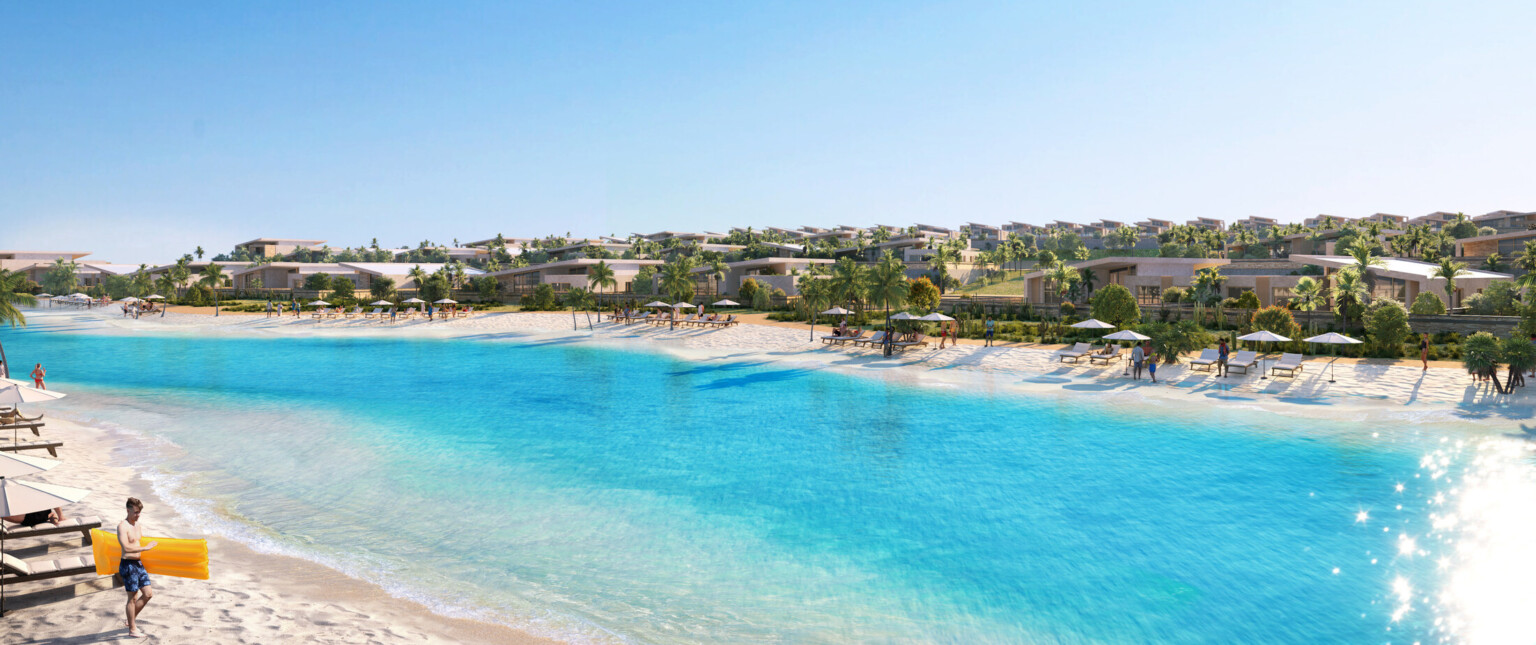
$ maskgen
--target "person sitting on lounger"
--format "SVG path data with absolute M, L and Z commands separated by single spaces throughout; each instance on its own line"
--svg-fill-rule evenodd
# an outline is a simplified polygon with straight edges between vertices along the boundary
M 0 519 L 29 528 L 45 523 L 49 523 L 60 524 L 64 519 L 64 515 L 61 508 L 56 508 L 49 510 L 43 510 L 23 515 L 5 517 Z
M 843 319 L 839 324 L 836 329 L 836 336 L 847 336 L 848 326 L 847 321 Z

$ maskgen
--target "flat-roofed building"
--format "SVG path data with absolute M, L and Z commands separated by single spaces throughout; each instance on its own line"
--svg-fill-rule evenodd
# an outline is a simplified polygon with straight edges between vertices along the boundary
M 1507 259 L 1523 252 L 1526 242 L 1536 241 L 1536 230 L 1526 229 L 1461 239 L 1455 242 L 1455 256 L 1462 257 L 1486 258 L 1495 252 Z
M 370 287 L 380 277 L 392 279 L 397 289 L 415 289 L 419 286 L 411 276 L 412 269 L 419 268 L 428 275 L 436 273 L 449 265 L 441 263 L 380 263 L 358 262 L 340 262 L 339 266 L 359 275 L 366 281 L 366 285 L 356 285 L 360 288 Z M 466 277 L 479 277 L 486 272 L 471 267 L 461 266 Z
M 721 295 L 733 295 L 739 293 L 740 284 L 745 280 L 750 278 L 762 285 L 783 290 L 787 296 L 798 296 L 797 273 L 803 272 L 814 266 L 824 266 L 834 264 L 835 260 L 812 258 L 761 258 L 737 262 L 726 263 L 727 271 Z M 692 270 L 696 281 L 702 288 L 712 280 L 708 275 L 710 267 L 699 267 Z
M 243 249 L 253 257 L 266 258 L 289 254 L 301 248 L 306 250 L 318 248 L 324 245 L 326 241 L 322 240 L 275 238 L 260 238 L 235 245 L 236 252 Z
M 1225 222 L 1221 219 L 1206 217 L 1197 217 L 1196 219 L 1187 221 L 1185 225 L 1217 231 L 1225 231 Z
M 1135 224 L 1141 231 L 1143 235 L 1155 236 L 1171 229 L 1175 224 L 1173 221 L 1161 219 L 1150 218 Z
M 666 263 L 660 260 L 597 259 L 581 258 L 508 269 L 487 274 L 497 279 L 501 284 L 505 293 L 517 295 L 528 295 L 540 284 L 549 284 L 558 292 L 568 291 L 572 288 L 592 288 L 588 275 L 592 267 L 603 261 L 613 270 L 616 286 L 603 288 L 604 293 L 629 293 L 634 278 L 643 266 L 658 267 Z
M 1472 218 L 1473 222 L 1480 227 L 1492 227 L 1500 232 L 1521 231 L 1529 229 L 1536 224 L 1536 212 L 1524 212 L 1500 210 Z
M 1409 219 L 1407 225 L 1413 226 L 1428 225 L 1432 230 L 1437 231 L 1441 230 L 1445 225 L 1456 220 L 1458 213 L 1440 211 Z
M 355 288 L 359 290 L 367 290 L 371 285 L 371 276 L 339 263 L 317 263 L 273 262 L 254 266 L 243 265 L 232 272 L 233 286 L 238 289 L 304 289 L 305 282 L 311 275 L 323 273 L 332 278 L 344 277 L 352 281 Z
M 30 280 L 41 283 L 43 277 L 56 261 L 62 259 L 68 262 L 75 262 L 80 258 L 90 255 L 88 252 L 44 251 L 17 250 L 0 250 L 0 269 L 24 274 Z
M 79 285 L 86 288 L 103 285 L 107 276 L 130 276 L 138 272 L 141 265 L 135 264 L 119 264 L 100 262 L 86 262 L 77 264 L 77 278 Z
M 1371 269 L 1376 287 L 1372 297 L 1386 297 L 1410 305 L 1420 293 L 1429 292 L 1444 296 L 1445 279 L 1434 276 L 1439 265 L 1404 258 L 1381 258 L 1385 265 Z M 1508 281 L 1514 277 L 1509 274 L 1469 269 L 1455 280 L 1457 286 L 1452 302 L 1445 304 L 1449 307 L 1460 306 L 1464 297 L 1480 292 L 1492 282 L 1500 280 Z M 1288 258 L 1293 263 L 1323 267 L 1325 280 L 1339 270 L 1355 265 L 1353 258 L 1345 256 L 1293 255 Z
M 1405 226 L 1408 220 L 1407 216 L 1382 213 L 1376 213 L 1360 219 L 1363 222 L 1379 222 L 1385 224 L 1394 229 L 1400 229 Z
M 1268 229 L 1280 226 L 1276 219 L 1256 216 L 1250 216 L 1233 223 L 1233 228 L 1241 227 L 1256 232 L 1262 232 Z

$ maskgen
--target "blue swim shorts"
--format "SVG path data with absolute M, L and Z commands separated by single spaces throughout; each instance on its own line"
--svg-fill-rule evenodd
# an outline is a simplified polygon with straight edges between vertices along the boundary
M 136 592 L 143 588 L 151 586 L 152 583 L 142 562 L 136 559 L 122 559 L 120 563 L 119 572 L 127 592 L 132 593 Z

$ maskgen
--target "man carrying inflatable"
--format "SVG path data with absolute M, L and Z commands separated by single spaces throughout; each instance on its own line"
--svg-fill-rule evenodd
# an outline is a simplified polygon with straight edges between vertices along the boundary
M 154 540 L 141 546 L 142 532 L 137 523 L 143 508 L 142 502 L 136 498 L 130 497 L 126 503 L 126 519 L 118 524 L 117 535 L 121 548 L 120 575 L 128 594 L 126 608 L 126 623 L 130 636 L 141 638 L 146 635 L 136 627 L 136 617 L 153 597 L 151 582 L 139 555 L 154 548 L 157 544 Z

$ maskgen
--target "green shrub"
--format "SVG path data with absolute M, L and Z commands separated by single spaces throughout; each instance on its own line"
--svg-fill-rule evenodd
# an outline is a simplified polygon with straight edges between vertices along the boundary
M 1519 303 L 1520 291 L 1511 281 L 1493 281 L 1481 292 L 1468 297 L 1465 303 L 1472 314 L 1481 315 L 1516 315 L 1516 308 Z
M 1502 349 L 1498 339 L 1486 332 L 1477 332 L 1466 339 L 1461 348 L 1462 360 L 1466 368 L 1472 373 L 1487 373 L 1496 369 L 1502 353 Z
M 1256 310 L 1261 308 L 1262 306 L 1256 294 L 1250 290 L 1246 290 L 1241 292 L 1239 296 L 1233 300 L 1235 301 L 1232 307 L 1242 309 Z
M 1076 307 L 1071 301 L 1065 301 L 1059 304 L 1060 313 L 1063 319 L 1069 318 L 1076 315 Z
M 927 277 L 920 277 L 909 281 L 908 304 L 913 307 L 925 310 L 931 310 L 938 307 L 940 302 L 940 294 L 936 286 L 931 283 Z
M 1528 338 L 1536 334 L 1536 297 L 1533 301 L 1520 307 L 1518 311 L 1520 317 L 1520 321 L 1516 326 L 1514 330 L 1514 334 Z
M 1177 304 L 1183 301 L 1187 298 L 1187 290 L 1179 287 L 1171 287 L 1162 291 L 1161 298 L 1164 303 L 1173 304 Z
M 754 302 L 755 295 L 759 289 L 759 282 L 750 278 L 745 278 L 740 284 L 737 295 L 743 301 L 749 304 Z
M 1127 288 L 1118 284 L 1110 284 L 1096 291 L 1091 300 L 1091 315 L 1095 318 L 1121 327 L 1138 322 L 1140 318 L 1140 310 L 1135 298 Z
M 331 286 L 332 292 L 331 297 L 335 304 L 342 305 L 350 304 L 355 298 L 354 292 L 355 286 L 353 282 L 348 278 L 339 276 L 331 280 Z
M 1283 307 L 1273 306 L 1256 310 L 1250 319 L 1250 325 L 1254 331 L 1263 330 L 1293 339 L 1297 339 L 1300 335 L 1300 327 L 1295 321 L 1292 313 Z
M 1422 292 L 1417 297 L 1412 304 L 1411 313 L 1415 315 L 1443 315 L 1447 312 L 1444 303 L 1438 295 L 1432 292 Z
M 1401 304 L 1393 300 L 1383 298 L 1372 302 L 1365 317 L 1365 326 L 1377 349 L 1390 357 L 1396 357 L 1405 341 L 1413 335 L 1408 323 L 1408 314 Z
M 561 308 L 551 284 L 538 284 L 532 294 L 522 297 L 520 304 L 523 311 L 555 311 Z
M 331 289 L 331 277 L 327 274 L 322 272 L 309 275 L 304 282 L 304 288 L 308 290 L 321 291 L 326 291 Z
M 1177 363 L 1179 355 L 1208 347 L 1215 342 L 1215 337 L 1193 321 L 1182 321 L 1172 324 L 1160 322 L 1145 324 L 1138 327 L 1138 332 L 1151 337 L 1150 342 L 1155 353 L 1162 357 L 1164 363 L 1172 364 Z

